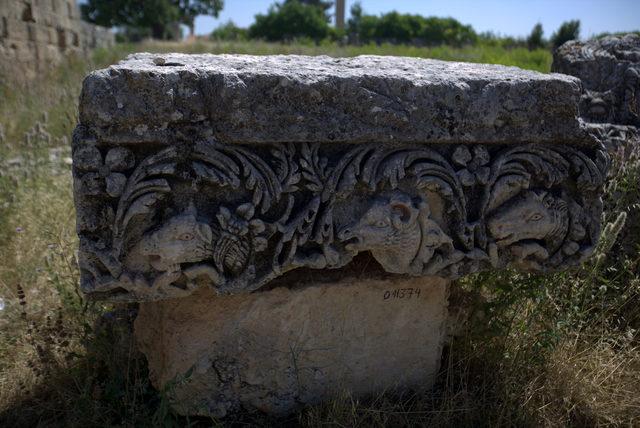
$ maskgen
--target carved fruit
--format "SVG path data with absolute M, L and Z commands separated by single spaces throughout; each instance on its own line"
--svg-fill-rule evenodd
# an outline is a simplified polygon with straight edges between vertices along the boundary
M 241 238 L 224 232 L 216 244 L 213 257 L 216 267 L 222 272 L 229 272 L 233 274 L 239 274 L 248 263 L 250 248 L 250 244 L 246 236 Z

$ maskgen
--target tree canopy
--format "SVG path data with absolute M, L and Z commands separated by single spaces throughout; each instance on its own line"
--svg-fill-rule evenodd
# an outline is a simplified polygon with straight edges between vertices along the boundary
M 189 28 L 191 37 L 194 35 L 194 22 L 196 17 L 200 15 L 205 15 L 217 17 L 220 11 L 223 7 L 223 0 L 177 0 L 177 4 L 181 21 L 184 24 Z
M 551 39 L 552 47 L 555 49 L 563 44 L 568 41 L 578 39 L 580 34 L 580 20 L 572 20 L 562 23 L 558 30 L 552 35 Z
M 215 40 L 240 41 L 248 39 L 248 31 L 246 28 L 242 28 L 236 25 L 233 21 L 230 20 L 222 24 L 212 31 L 209 39 Z
M 476 42 L 477 35 L 471 26 L 462 24 L 453 18 L 426 17 L 412 14 L 403 14 L 393 11 L 379 16 L 365 14 L 360 4 L 356 2 L 351 8 L 351 16 L 347 24 L 347 31 L 351 37 L 362 43 L 376 42 L 405 43 L 412 43 L 430 45 L 438 45 L 443 44 L 460 45 Z
M 302 4 L 319 8 L 324 14 L 329 23 L 331 16 L 331 9 L 335 3 L 333 1 L 323 0 L 285 0 L 285 3 L 295 2 L 296 1 Z
M 283 3 L 277 3 L 271 6 L 266 14 L 259 14 L 255 16 L 255 22 L 249 27 L 249 36 L 253 38 L 258 38 L 270 41 L 277 41 L 292 40 L 298 38 L 308 38 L 316 40 L 324 39 L 328 35 L 330 30 L 324 10 L 319 6 L 301 3 L 299 0 L 290 0 Z
M 111 27 L 121 27 L 126 30 L 133 29 L 138 33 L 144 34 L 147 29 L 150 36 L 160 39 L 172 39 L 179 38 L 179 33 L 176 29 L 180 23 L 188 26 L 192 35 L 196 15 L 206 15 L 217 16 L 223 5 L 223 0 L 88 0 L 80 6 L 84 19 L 95 24 Z
M 543 48 L 546 44 L 545 40 L 543 38 L 544 31 L 541 23 L 537 23 L 533 28 L 531 33 L 527 38 L 527 45 L 530 50 L 534 50 L 539 48 Z

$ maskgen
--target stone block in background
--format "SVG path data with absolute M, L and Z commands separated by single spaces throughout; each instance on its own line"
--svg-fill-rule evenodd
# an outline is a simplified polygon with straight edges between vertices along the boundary
M 3 76 L 18 81 L 35 78 L 58 64 L 70 53 L 90 55 L 92 49 L 99 47 L 111 47 L 115 42 L 114 34 L 108 29 L 82 21 L 75 0 L 56 1 L 58 0 L 33 1 L 0 0 L 0 62 L 0 72 Z M 52 49 L 56 50 L 58 54 L 51 54 Z M 43 50 L 48 52 L 43 55 Z
M 325 399 L 343 387 L 359 395 L 379 392 L 393 381 L 406 388 L 428 385 L 436 369 L 447 317 L 446 289 L 450 280 L 475 272 L 512 266 L 531 271 L 554 271 L 578 264 L 590 255 L 598 241 L 602 208 L 601 193 L 608 166 L 607 152 L 579 118 L 580 80 L 568 76 L 530 72 L 511 67 L 404 58 L 366 56 L 354 58 L 225 55 L 137 54 L 110 68 L 94 72 L 85 79 L 80 102 L 80 121 L 73 138 L 73 169 L 82 290 L 91 298 L 119 302 L 143 302 L 136 329 L 157 386 L 172 388 L 180 412 L 221 414 L 242 406 L 284 414 L 299 404 Z M 291 369 L 292 360 L 273 356 L 297 348 L 297 333 L 306 339 L 319 338 L 327 351 L 303 361 L 315 370 L 302 373 Z M 388 276 L 380 279 L 371 267 L 355 277 L 330 275 L 348 268 L 359 253 L 368 253 Z M 400 302 L 384 300 L 385 290 L 420 288 L 422 300 Z M 281 283 L 303 267 L 306 275 L 297 281 Z M 344 334 L 368 333 L 349 342 Z
M 640 126 L 640 35 L 630 34 L 623 36 L 610 36 L 588 41 L 571 41 L 564 44 L 554 52 L 552 71 L 575 76 L 581 79 L 585 89 L 580 104 L 580 113 L 585 119 L 595 123 L 611 123 L 622 125 Z

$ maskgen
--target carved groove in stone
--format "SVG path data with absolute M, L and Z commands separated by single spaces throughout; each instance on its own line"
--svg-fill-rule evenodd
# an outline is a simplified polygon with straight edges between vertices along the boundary
M 600 148 L 583 149 L 551 145 L 486 146 L 480 145 L 352 145 L 288 144 L 249 146 L 208 142 L 182 143 L 153 152 L 151 148 L 104 147 L 80 141 L 75 148 L 75 171 L 83 290 L 91 296 L 113 300 L 157 300 L 191 294 L 198 287 L 213 287 L 220 293 L 253 291 L 283 273 L 299 267 L 336 268 L 347 265 L 358 252 L 369 251 L 387 272 L 412 275 L 431 275 L 453 278 L 484 269 L 512 264 L 528 270 L 552 270 L 579 263 L 590 254 L 598 238 L 601 208 L 599 194 L 609 159 Z

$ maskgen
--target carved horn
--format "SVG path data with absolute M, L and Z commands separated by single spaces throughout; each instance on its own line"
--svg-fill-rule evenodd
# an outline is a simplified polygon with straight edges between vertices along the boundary
M 399 194 L 394 194 L 390 199 L 390 206 L 392 211 L 391 218 L 393 225 L 398 229 L 402 229 L 416 222 L 418 213 L 418 209 L 414 207 L 412 201 L 407 195 Z

